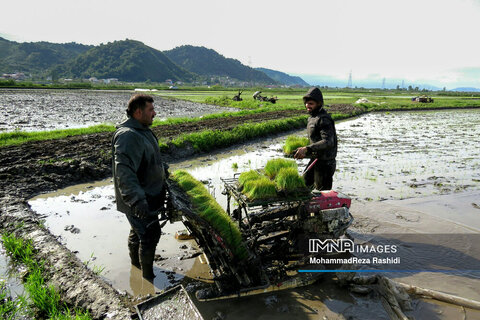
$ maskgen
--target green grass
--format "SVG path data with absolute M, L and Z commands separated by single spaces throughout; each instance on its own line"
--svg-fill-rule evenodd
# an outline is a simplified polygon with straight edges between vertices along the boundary
M 272 159 L 267 162 L 264 169 L 266 176 L 270 178 L 271 179 L 275 179 L 276 176 L 282 168 L 286 168 L 289 167 L 297 169 L 298 168 L 297 164 L 294 160 L 290 160 L 281 158 L 276 158 L 278 159 Z
M 267 199 L 274 198 L 277 196 L 276 188 L 275 183 L 265 176 L 261 176 L 260 178 L 252 180 L 247 180 L 243 187 L 243 193 L 251 200 Z
M 15 298 L 11 298 L 11 293 L 4 281 L 0 279 L 0 315 L 1 319 L 11 320 L 19 318 L 21 313 L 22 314 L 28 313 L 28 304 L 26 298 L 22 295 L 18 296 Z
M 302 137 L 294 135 L 289 135 L 291 136 L 288 136 L 283 147 L 283 151 L 288 155 L 292 155 L 298 148 L 307 146 L 309 143 L 309 139 L 305 137 Z
M 71 136 L 89 134 L 103 132 L 111 132 L 115 131 L 115 127 L 112 125 L 106 125 L 102 124 L 85 128 L 67 129 L 48 131 L 29 132 L 17 131 L 4 133 L 0 133 L 0 147 L 11 145 L 16 145 L 31 141 L 35 141 L 57 139 L 65 138 Z
M 29 299 L 33 304 L 36 312 L 36 318 L 61 319 L 75 319 L 82 320 L 91 319 L 90 315 L 86 312 L 76 309 L 73 315 L 66 305 L 61 302 L 60 295 L 53 286 L 46 285 L 44 277 L 45 269 L 43 261 L 37 262 L 34 258 L 34 251 L 31 242 L 16 237 L 10 234 L 3 234 L 2 239 L 3 245 L 6 251 L 11 255 L 13 259 L 25 265 L 28 270 L 28 275 L 25 280 L 24 287 L 28 293 Z
M 249 170 L 251 171 L 248 171 L 241 173 L 238 179 L 239 186 L 243 188 L 246 182 L 249 181 L 258 179 L 262 176 L 258 171 L 254 170 Z
M 231 130 L 208 130 L 186 134 L 180 136 L 172 140 L 171 143 L 177 147 L 183 147 L 188 144 L 192 145 L 195 150 L 206 152 L 218 148 L 227 147 L 238 143 L 245 142 L 252 139 L 266 136 L 270 134 L 278 133 L 293 129 L 304 127 L 306 125 L 307 115 L 298 117 L 276 120 L 272 120 L 256 123 L 247 123 L 236 127 Z M 161 142 L 165 145 L 165 140 Z
M 275 182 L 277 189 L 286 193 L 294 193 L 301 192 L 306 190 L 305 180 L 299 174 L 297 168 L 293 167 L 287 167 L 285 168 L 281 168 L 275 178 Z
M 220 235 L 236 257 L 240 260 L 245 260 L 248 256 L 248 252 L 243 243 L 240 230 L 238 226 L 216 201 L 201 182 L 192 177 L 189 173 L 183 170 L 176 170 L 172 175 L 172 177 L 186 193 L 189 197 L 194 208 L 198 215 L 207 221 Z

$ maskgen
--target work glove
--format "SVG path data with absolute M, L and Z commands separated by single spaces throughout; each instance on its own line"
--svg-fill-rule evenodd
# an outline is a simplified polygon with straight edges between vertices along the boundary
M 146 200 L 146 199 L 142 200 L 141 200 L 135 203 L 132 208 L 132 215 L 141 219 L 145 219 L 149 217 L 150 216 L 150 212 L 148 204 Z

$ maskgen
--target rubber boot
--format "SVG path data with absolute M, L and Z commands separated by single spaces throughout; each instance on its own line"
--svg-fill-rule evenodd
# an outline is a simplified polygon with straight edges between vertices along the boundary
M 128 242 L 129 255 L 131 260 L 131 264 L 136 267 L 140 269 L 141 267 L 139 255 L 139 243 L 132 242 Z
M 140 263 L 142 271 L 142 277 L 148 281 L 153 282 L 155 276 L 153 270 L 153 265 L 155 252 L 155 248 L 141 248 L 140 251 Z

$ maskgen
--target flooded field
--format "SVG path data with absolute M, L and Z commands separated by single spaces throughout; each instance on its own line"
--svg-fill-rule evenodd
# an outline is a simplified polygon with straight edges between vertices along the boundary
M 337 171 L 334 177 L 334 188 L 353 197 L 352 213 L 357 220 L 352 230 L 361 233 L 404 233 L 408 231 L 422 233 L 468 233 L 480 231 L 480 150 L 480 111 L 450 111 L 371 114 L 337 124 L 339 147 Z M 184 227 L 179 223 L 165 225 L 158 247 L 154 287 L 142 281 L 138 270 L 130 267 L 127 249 L 128 223 L 123 215 L 115 210 L 113 189 L 110 179 L 99 183 L 72 187 L 50 195 L 43 195 L 30 201 L 33 210 L 45 219 L 45 224 L 53 234 L 93 270 L 98 272 L 117 288 L 138 295 L 154 292 L 172 285 L 185 277 L 204 280 L 209 278 L 208 267 L 195 258 L 198 251 L 194 242 L 176 240 L 173 234 Z M 197 307 L 207 320 L 219 315 L 231 319 L 319 319 L 388 319 L 379 300 L 368 296 L 360 296 L 338 288 L 328 280 L 309 287 L 226 302 L 197 303 Z M 209 185 L 211 191 L 222 205 L 226 203 L 220 179 L 253 168 L 261 168 L 269 159 L 281 156 L 280 148 L 286 136 L 280 136 L 273 139 L 248 144 L 236 149 L 231 149 L 171 165 L 171 169 L 184 168 L 198 179 Z M 480 300 L 480 293 L 476 290 L 480 285 L 479 276 L 466 277 L 437 273 L 417 273 L 413 275 L 399 275 L 402 281 L 418 283 L 424 286 Z M 413 314 L 420 319 L 464 319 L 461 308 L 418 300 Z M 459 258 L 440 246 L 438 253 L 443 255 L 443 263 L 452 264 Z M 464 309 L 468 314 L 467 319 L 480 319 L 480 313 Z M 300 168 L 307 163 L 303 159 Z M 437 217 L 440 206 L 443 211 Z
M 0 132 L 7 132 L 16 130 L 27 131 L 37 131 L 85 127 L 97 124 L 108 123 L 116 123 L 124 119 L 126 106 L 129 99 L 134 92 L 130 91 L 65 90 L 52 90 L 0 89 Z M 227 109 L 219 107 L 186 101 L 170 100 L 155 97 L 157 118 L 198 116 L 219 111 L 226 111 Z

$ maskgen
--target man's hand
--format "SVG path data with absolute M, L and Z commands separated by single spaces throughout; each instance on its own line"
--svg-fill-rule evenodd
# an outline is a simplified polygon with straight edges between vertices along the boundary
M 137 202 L 133 205 L 133 210 L 132 214 L 137 217 L 141 219 L 145 219 L 149 217 L 150 216 L 150 212 L 147 201 L 145 199 Z
M 307 147 L 301 147 L 299 148 L 298 148 L 294 156 L 295 159 L 301 159 L 305 158 L 305 157 L 307 153 L 307 149 L 308 151 Z

